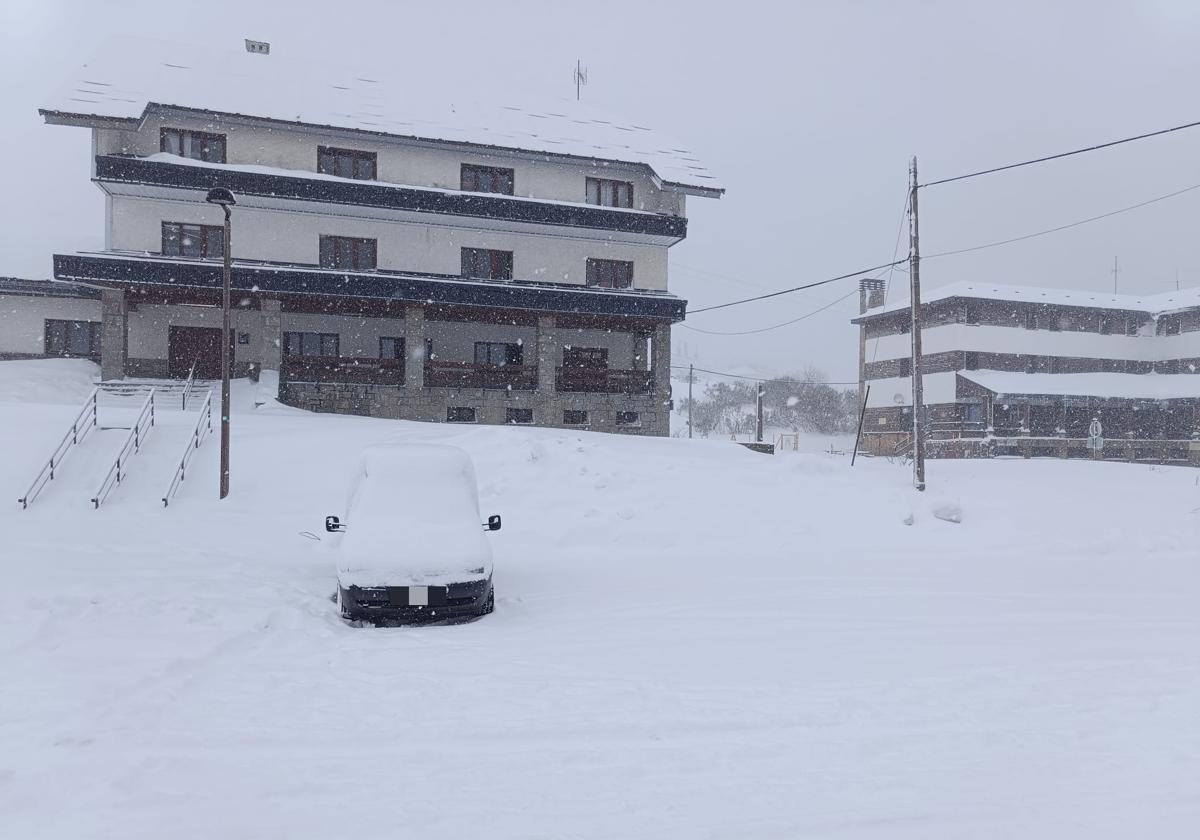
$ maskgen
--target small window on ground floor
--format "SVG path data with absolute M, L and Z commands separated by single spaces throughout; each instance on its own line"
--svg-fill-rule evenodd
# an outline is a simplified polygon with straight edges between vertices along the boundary
M 447 422 L 473 423 L 476 422 L 476 411 L 474 407 L 449 407 L 447 410 Z
M 339 355 L 339 334 L 308 332 L 284 332 L 283 355 L 295 357 L 301 356 L 316 357 L 322 356 L 334 357 Z
M 45 324 L 45 351 L 46 355 L 71 356 L 100 356 L 100 322 L 46 319 Z
M 617 426 L 640 426 L 639 413 L 634 411 L 617 411 L 615 421 Z
M 506 408 L 506 418 L 505 422 L 508 424 L 533 424 L 533 410 L 530 408 Z
M 405 345 L 403 337 L 380 337 L 379 342 L 379 357 L 382 359 L 403 359 Z
M 564 410 L 563 415 L 563 421 L 564 425 L 587 425 L 589 421 L 588 412 L 584 410 Z
M 979 370 L 979 352 L 965 352 L 964 364 L 965 370 Z

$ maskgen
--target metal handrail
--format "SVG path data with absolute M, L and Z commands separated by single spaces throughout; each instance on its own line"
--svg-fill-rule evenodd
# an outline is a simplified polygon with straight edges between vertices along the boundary
M 167 507 L 179 484 L 184 480 L 187 466 L 195 450 L 199 448 L 202 439 L 203 431 L 202 426 L 206 425 L 208 434 L 212 433 L 212 401 L 213 393 L 210 388 L 201 406 L 198 419 L 184 451 L 167 492 L 162 498 L 163 506 Z
M 188 398 L 195 380 L 195 372 L 199 357 L 197 355 L 190 368 L 182 390 L 182 401 L 181 410 L 186 411 Z
M 96 386 L 85 401 L 81 410 L 73 422 L 71 428 L 53 451 L 48 461 L 39 472 L 23 497 L 18 500 L 23 510 L 38 495 L 45 485 L 55 477 L 55 470 L 72 446 L 77 445 L 86 435 L 89 429 L 98 426 L 98 399 L 99 387 Z M 90 413 L 90 421 L 83 426 L 80 433 L 80 422 Z
M 125 441 L 118 453 L 113 465 L 109 470 L 92 500 L 95 510 L 104 501 L 115 486 L 119 485 L 124 476 L 122 468 L 128 457 L 140 451 L 140 442 L 154 425 L 154 406 L 155 389 L 151 388 Z

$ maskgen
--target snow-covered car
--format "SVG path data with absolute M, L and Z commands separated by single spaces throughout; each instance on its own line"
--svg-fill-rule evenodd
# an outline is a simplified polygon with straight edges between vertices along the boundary
M 338 578 L 337 601 L 344 619 L 374 622 L 419 622 L 471 617 L 490 613 L 494 606 L 492 549 L 484 533 L 501 528 L 500 516 L 490 516 L 485 524 L 480 521 L 477 484 L 473 464 L 465 451 L 448 445 L 374 445 L 363 451 L 343 521 L 337 516 L 326 517 L 326 530 L 335 534 Z

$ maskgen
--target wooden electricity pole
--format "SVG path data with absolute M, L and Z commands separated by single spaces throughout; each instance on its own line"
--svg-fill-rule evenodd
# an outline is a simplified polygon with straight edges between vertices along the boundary
M 918 188 L 917 159 L 913 156 L 910 168 L 910 264 L 911 298 L 910 314 L 911 318 L 911 369 L 912 381 L 913 447 L 914 487 L 919 491 L 925 491 L 925 428 L 922 369 L 921 364 L 922 349 L 919 263 L 920 265 L 919 245 Z
M 756 412 L 757 416 L 756 425 L 756 443 L 763 443 L 764 427 L 763 406 L 764 390 L 761 382 L 757 384 L 756 399 Z

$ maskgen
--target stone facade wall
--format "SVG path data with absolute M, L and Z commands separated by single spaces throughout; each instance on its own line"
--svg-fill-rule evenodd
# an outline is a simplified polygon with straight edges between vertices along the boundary
M 310 411 L 445 423 L 450 408 L 474 408 L 476 424 L 501 425 L 506 424 L 508 408 L 527 408 L 533 411 L 533 426 L 571 428 L 651 436 L 669 435 L 669 408 L 653 394 L 608 394 L 454 388 L 422 387 L 411 392 L 403 386 L 392 385 L 289 382 L 280 385 L 280 402 Z M 565 425 L 562 412 L 569 410 L 588 411 L 589 423 L 585 426 Z M 617 412 L 638 412 L 638 425 L 616 425 Z

